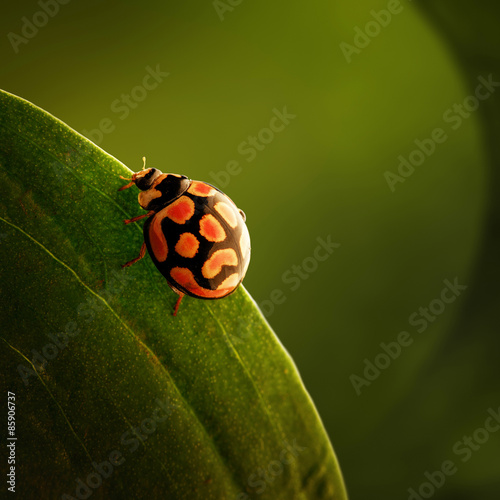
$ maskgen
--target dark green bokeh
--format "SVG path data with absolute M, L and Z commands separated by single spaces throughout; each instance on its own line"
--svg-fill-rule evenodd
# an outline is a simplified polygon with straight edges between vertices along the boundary
M 245 210 L 252 238 L 253 256 L 245 286 L 269 312 L 269 321 L 291 353 L 318 408 L 336 450 L 352 498 L 405 498 L 448 458 L 456 461 L 458 470 L 435 495 L 440 498 L 491 498 L 499 490 L 498 435 L 494 435 L 465 463 L 452 451 L 456 442 L 483 425 L 488 409 L 500 406 L 494 346 L 499 347 L 490 322 L 496 291 L 482 282 L 490 255 L 484 246 L 491 223 L 490 154 L 494 143 L 487 127 L 499 117 L 492 114 L 494 95 L 454 131 L 442 115 L 473 92 L 479 76 L 491 73 L 499 50 L 488 36 L 496 30 L 499 8 L 486 0 L 469 13 L 465 2 L 447 2 L 422 12 L 405 0 L 399 13 L 348 63 L 339 46 L 343 42 L 353 44 L 356 26 L 363 29 L 373 18 L 371 10 L 387 9 L 388 1 L 292 3 L 243 2 L 220 19 L 212 2 L 68 2 L 16 55 L 7 37 L 8 32 L 21 33 L 23 15 L 31 19 L 41 6 L 23 0 L 0 19 L 1 47 L 0 87 L 36 103 L 79 131 L 92 131 L 107 117 L 114 128 L 98 144 L 133 169 L 140 169 L 143 154 L 150 165 L 213 183 L 230 161 L 238 161 L 241 172 L 218 184 Z M 415 341 L 358 397 L 349 378 L 354 374 L 362 376 L 365 358 L 372 360 L 381 352 L 380 343 L 393 341 L 405 329 Z M 392 193 L 383 173 L 397 170 L 399 154 L 406 157 L 439 126 L 449 137 Z M 440 296 L 444 279 L 455 280 L 470 287 L 420 334 L 409 322 L 410 315 Z M 274 109 L 284 109 L 296 116 L 249 163 L 239 144 L 269 125 Z M 169 75 L 122 120 L 111 104 L 141 83 L 148 70 L 157 66 Z M 293 291 L 289 278 L 294 266 L 310 265 L 319 238 L 329 237 L 341 246 Z M 268 300 L 278 296 L 287 300 L 271 309 Z

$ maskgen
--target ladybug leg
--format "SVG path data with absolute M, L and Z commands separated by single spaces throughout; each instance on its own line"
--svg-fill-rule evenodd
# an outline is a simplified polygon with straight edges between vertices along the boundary
M 156 212 L 154 211 L 149 211 L 148 213 L 140 215 L 141 216 L 132 217 L 134 218 L 124 220 L 125 225 L 126 224 L 129 224 L 150 216 L 154 214 Z
M 177 292 L 179 296 L 175 305 L 174 309 L 173 316 L 176 316 L 181 302 L 183 297 L 184 297 L 184 294 L 176 291 L 176 294 Z
M 140 260 L 145 256 L 146 251 L 147 247 L 146 248 L 146 243 L 144 242 L 141 247 L 140 251 L 139 256 L 126 263 L 121 266 L 123 268 L 128 267 Z

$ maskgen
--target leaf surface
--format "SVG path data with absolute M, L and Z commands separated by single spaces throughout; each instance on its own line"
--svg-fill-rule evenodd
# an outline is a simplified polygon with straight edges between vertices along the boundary
M 54 117 L 24 100 L 2 91 L 0 95 L 0 229 L 2 305 L 0 309 L 1 338 L 1 362 L 6 376 L 1 389 L 16 393 L 18 449 L 17 492 L 25 499 L 37 490 L 37 498 L 228 498 L 295 499 L 346 498 L 340 471 L 326 432 L 291 359 L 244 288 L 219 302 L 184 298 L 178 317 L 171 317 L 176 297 L 148 257 L 123 271 L 120 265 L 137 256 L 142 242 L 142 221 L 125 227 L 123 220 L 140 214 L 136 188 L 118 192 L 130 170 Z

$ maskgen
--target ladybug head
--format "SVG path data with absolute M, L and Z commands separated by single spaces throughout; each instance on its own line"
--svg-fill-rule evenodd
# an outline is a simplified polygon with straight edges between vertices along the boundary
M 160 170 L 153 168 L 144 169 L 140 171 L 133 173 L 129 183 L 119 189 L 120 191 L 131 187 L 135 184 L 141 191 L 139 194 L 139 203 L 141 207 L 147 210 L 156 210 L 164 206 L 177 198 L 189 188 L 191 181 L 185 176 L 174 174 L 163 174 Z
M 150 189 L 155 180 L 163 173 L 159 170 L 154 168 L 149 168 L 140 171 L 132 175 L 132 182 L 135 183 L 138 188 L 142 191 Z
M 143 156 L 143 168 L 140 172 L 133 173 L 131 179 L 128 179 L 120 175 L 120 178 L 131 181 L 128 184 L 119 188 L 119 191 L 130 188 L 135 184 L 140 190 L 144 191 L 150 189 L 155 180 L 163 173 L 159 170 L 154 168 L 145 169 L 146 160 Z

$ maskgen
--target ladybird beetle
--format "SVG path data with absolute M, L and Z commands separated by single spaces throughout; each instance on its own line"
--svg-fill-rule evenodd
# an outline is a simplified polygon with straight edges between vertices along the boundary
M 191 180 L 185 176 L 170 173 L 166 174 L 155 168 L 145 168 L 145 158 L 143 169 L 133 174 L 129 183 L 121 187 L 119 191 L 129 188 L 135 184 L 141 191 L 138 196 L 139 205 L 149 212 L 124 221 L 127 225 L 148 216 L 143 228 L 144 242 L 137 257 L 121 267 L 128 267 L 144 257 L 147 249 L 154 263 L 169 285 L 179 296 L 172 315 L 176 315 L 184 295 L 205 299 L 218 299 L 229 295 L 240 285 L 248 268 L 250 257 L 250 238 L 245 222 L 246 218 L 244 212 L 238 209 L 231 199 L 215 187 L 205 182 Z

